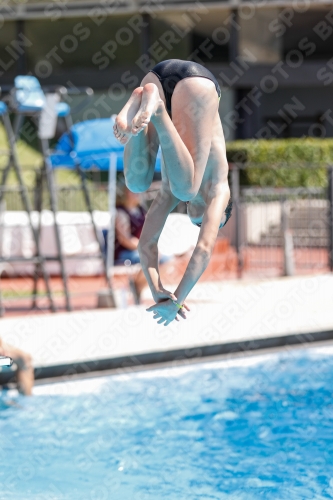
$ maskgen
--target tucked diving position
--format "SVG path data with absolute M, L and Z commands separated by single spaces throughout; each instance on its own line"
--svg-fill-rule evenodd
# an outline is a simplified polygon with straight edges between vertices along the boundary
M 126 185 L 132 191 L 138 193 L 148 189 L 153 179 L 156 157 L 160 145 L 162 154 L 162 180 L 161 187 L 147 214 L 139 243 L 139 251 L 142 268 L 156 303 L 146 311 L 152 311 L 158 323 L 167 325 L 179 316 L 186 318 L 185 309 L 190 310 L 184 301 L 208 265 L 215 244 L 219 229 L 225 225 L 231 215 L 232 207 L 228 182 L 228 168 L 224 135 L 218 111 L 221 90 L 213 74 L 196 62 L 173 59 L 160 62 L 146 75 L 116 118 L 114 126 L 115 137 L 124 145 L 124 170 Z M 158 266 L 158 240 L 169 214 L 181 201 L 186 202 L 188 215 L 193 223 L 200 227 L 198 240 L 184 275 L 174 293 L 165 289 L 161 283 Z

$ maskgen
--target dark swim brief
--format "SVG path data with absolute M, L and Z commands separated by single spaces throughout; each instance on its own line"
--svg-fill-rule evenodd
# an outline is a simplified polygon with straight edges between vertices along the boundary
M 211 80 L 215 85 L 219 99 L 221 96 L 221 90 L 217 80 L 211 72 L 201 65 L 195 62 L 176 59 L 169 59 L 171 60 L 166 60 L 159 63 L 150 71 L 156 75 L 160 81 L 163 89 L 166 101 L 166 108 L 171 117 L 171 100 L 176 84 L 185 78 L 194 77 L 202 77 Z

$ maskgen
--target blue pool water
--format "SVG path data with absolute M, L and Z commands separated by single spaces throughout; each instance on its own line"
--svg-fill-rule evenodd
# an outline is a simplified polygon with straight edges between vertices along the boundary
M 6 393 L 0 397 L 0 499 L 49 500 L 214 500 L 296 500 L 333 498 L 333 347 L 321 347 L 188 366 L 54 384 L 36 387 L 35 397 L 29 399 Z

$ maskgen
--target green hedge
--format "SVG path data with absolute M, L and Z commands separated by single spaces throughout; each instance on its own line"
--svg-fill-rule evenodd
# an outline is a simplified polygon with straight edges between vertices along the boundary
M 327 165 L 333 165 L 333 139 L 327 139 L 305 138 L 306 139 L 256 140 L 240 140 L 227 143 L 227 155 L 228 161 L 248 165 L 241 175 L 241 185 L 289 187 L 327 187 Z

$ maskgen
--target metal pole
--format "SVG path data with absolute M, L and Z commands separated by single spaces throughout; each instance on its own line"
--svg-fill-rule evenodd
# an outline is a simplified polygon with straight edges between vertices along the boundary
M 12 164 L 16 161 L 16 157 L 14 155 L 16 145 L 16 141 L 18 136 L 18 132 L 15 133 L 11 125 L 11 122 L 8 113 L 5 113 L 2 117 L 5 129 L 7 134 L 9 149 L 9 156 L 7 164 L 2 174 L 1 184 L 3 187 L 6 183 Z M 21 126 L 22 120 L 18 118 L 19 116 L 18 114 L 14 121 L 14 125 L 16 128 Z M 0 202 L 3 198 L 5 193 L 4 190 L 0 190 Z
M 94 233 L 100 249 L 100 254 L 108 287 L 111 289 L 111 284 L 109 278 L 107 267 L 106 257 L 104 254 L 104 247 L 101 236 L 97 228 L 93 213 L 93 208 L 91 202 L 86 180 L 85 173 L 81 167 L 78 164 L 76 168 L 81 180 L 81 185 L 82 191 L 87 208 L 90 215 Z
M 242 269 L 243 265 L 241 251 L 241 228 L 240 205 L 240 173 L 238 164 L 233 164 L 231 169 L 232 187 L 232 196 L 234 213 L 235 221 L 235 244 L 238 260 L 237 273 L 239 279 L 242 275 Z
M 16 137 L 12 129 L 10 119 L 7 113 L 3 117 L 3 121 L 7 132 L 10 149 L 10 158 L 8 166 L 3 174 L 2 183 L 5 184 L 11 166 L 14 166 L 15 173 L 20 186 L 20 192 L 23 205 L 29 219 L 29 223 L 35 243 L 36 249 L 36 256 L 39 260 L 39 267 L 41 268 L 51 311 L 55 312 L 56 310 L 51 291 L 48 273 L 47 272 L 44 258 L 41 253 L 39 238 L 39 234 L 34 225 L 31 214 L 32 210 L 29 197 L 26 186 L 25 186 L 16 150 Z M 36 300 L 34 297 L 33 302 L 33 308 L 36 304 Z M 17 120 L 17 126 L 23 121 Z M 0 193 L 0 202 L 3 196 Z M 18 128 L 17 133 L 20 132 Z
M 36 212 L 36 216 L 38 213 L 38 224 L 36 228 L 37 235 L 38 237 L 38 241 L 40 241 L 41 231 L 41 223 L 42 207 L 43 185 L 43 172 L 41 171 L 36 172 L 35 183 L 34 206 Z M 37 304 L 38 283 L 40 275 L 40 265 L 37 263 L 35 266 L 34 275 L 33 292 L 34 298 L 33 302 L 32 307 L 35 308 Z
M 282 233 L 284 253 L 284 276 L 294 276 L 294 252 L 292 232 L 289 228 L 289 205 L 287 204 L 287 200 L 283 200 L 281 204 L 281 219 Z
M 60 234 L 60 229 L 57 220 L 57 213 L 56 190 L 53 178 L 52 166 L 49 157 L 49 148 L 48 139 L 40 138 L 42 152 L 44 159 L 44 169 L 49 195 L 50 205 L 54 220 L 54 227 L 56 243 L 60 268 L 64 289 L 66 308 L 67 312 L 72 310 L 70 300 L 68 286 L 68 282 L 64 259 Z
M 333 272 L 333 166 L 329 166 L 328 171 L 328 199 L 329 203 L 328 218 L 328 224 L 329 244 L 329 267 L 331 272 Z
M 106 290 L 101 290 L 98 294 L 98 307 L 110 307 L 112 308 L 117 307 L 112 284 L 112 275 L 111 271 L 114 264 L 114 242 L 115 226 L 116 204 L 116 183 L 117 161 L 117 153 L 110 153 L 108 188 L 108 205 L 110 216 L 110 221 L 107 236 L 107 250 L 104 262 L 105 266 L 108 289 Z
M 108 278 L 111 284 L 112 276 L 111 270 L 114 265 L 114 253 L 115 231 L 116 205 L 116 183 L 117 161 L 117 153 L 111 153 L 110 158 L 109 172 L 108 191 L 108 202 L 109 206 L 110 222 L 107 239 L 107 254 L 106 261 Z
M 21 128 L 24 121 L 24 116 L 19 114 L 16 114 L 15 118 L 14 116 L 13 126 L 14 140 L 16 141 L 19 137 Z
M 4 229 L 4 216 L 6 209 L 6 204 L 5 200 L 1 200 L 0 203 L 0 258 L 2 255 L 3 235 Z
M 61 100 L 59 94 L 47 94 L 45 104 L 39 117 L 38 130 L 38 136 L 40 140 L 42 154 L 44 159 L 44 172 L 49 193 L 50 205 L 54 220 L 54 226 L 55 236 L 61 273 L 64 289 L 66 307 L 67 311 L 72 311 L 70 300 L 67 275 L 65 265 L 59 226 L 57 220 L 57 208 L 56 189 L 53 176 L 52 166 L 49 155 L 49 139 L 52 139 L 55 135 L 57 120 L 56 104 Z
M 3 240 L 2 242 L 4 223 L 4 214 L 6 206 L 5 200 L 1 200 L 3 201 L 0 201 L 0 258 L 2 255 L 2 246 Z M 3 306 L 2 297 L 1 286 L 1 282 L 2 274 L 3 270 L 0 262 L 0 317 L 4 317 L 5 310 Z

